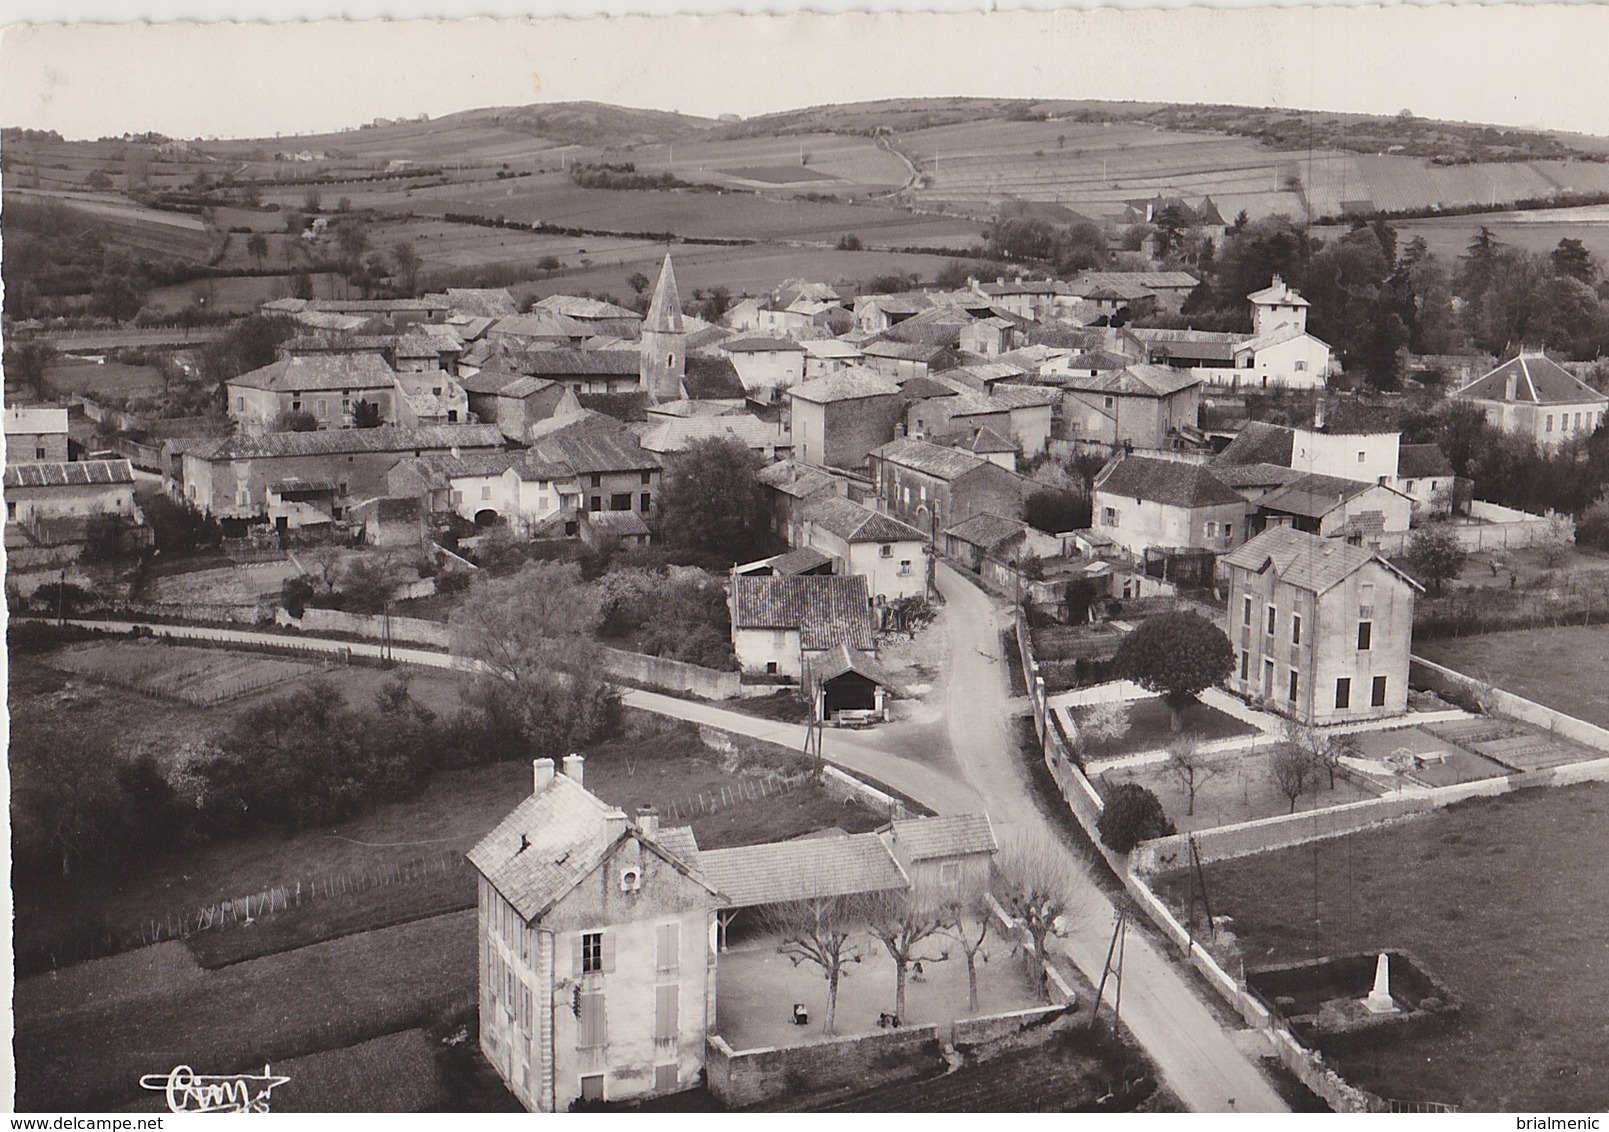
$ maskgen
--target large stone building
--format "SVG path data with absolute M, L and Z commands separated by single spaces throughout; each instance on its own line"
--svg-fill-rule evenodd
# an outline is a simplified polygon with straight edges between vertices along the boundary
M 1570 440 L 1583 439 L 1601 427 L 1609 398 L 1579 380 L 1542 353 L 1522 353 L 1454 392 L 1451 397 L 1478 407 L 1492 426 L 1532 441 L 1542 448 L 1553 448 Z
M 871 455 L 871 473 L 879 499 L 886 510 L 931 537 L 984 511 L 1012 518 L 1020 516 L 1029 481 L 977 454 L 904 437 L 879 447 Z
M 803 464 L 849 469 L 862 468 L 872 450 L 892 439 L 904 405 L 898 384 L 868 368 L 849 366 L 827 376 L 804 382 L 787 391 L 791 403 L 795 457 Z
M 1109 463 L 1093 480 L 1092 509 L 1093 527 L 1133 555 L 1142 556 L 1150 548 L 1197 549 L 1225 553 L 1246 539 L 1247 506 L 1243 497 L 1204 465 L 1129 455 Z
M 1414 602 L 1422 587 L 1375 552 L 1286 527 L 1265 531 L 1221 560 L 1229 574 L 1229 636 L 1237 654 L 1230 687 L 1306 724 L 1351 722 L 1402 715 L 1406 710 Z

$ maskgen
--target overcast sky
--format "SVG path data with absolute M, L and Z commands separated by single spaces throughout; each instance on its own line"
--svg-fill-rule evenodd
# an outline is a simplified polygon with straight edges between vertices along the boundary
M 1609 6 L 1469 5 L 1454 7 L 1345 7 L 759 16 L 724 15 L 528 20 L 30 26 L 7 28 L 0 40 L 0 122 L 88 137 L 151 129 L 173 136 L 267 136 L 335 129 L 383 116 L 437 115 L 474 107 L 585 99 L 704 115 L 756 113 L 833 102 L 916 95 L 976 95 L 1221 102 L 1303 109 L 1393 113 L 1405 107 L 1422 116 L 1609 134 L 1609 71 L 1602 54 L 1609 41 Z M 108 19 L 103 0 L 0 0 L 0 17 L 13 20 L 66 11 Z M 332 0 L 289 0 L 272 6 L 279 15 L 316 14 Z M 118 4 L 119 18 L 156 12 L 155 0 Z M 428 0 L 395 0 L 389 10 L 403 14 L 428 10 Z M 339 4 L 351 13 L 387 10 L 382 2 Z M 733 6 L 730 0 L 691 0 L 694 8 Z M 570 0 L 570 12 L 614 0 Z M 192 13 L 197 0 L 160 0 Z M 230 0 L 233 11 L 267 0 Z

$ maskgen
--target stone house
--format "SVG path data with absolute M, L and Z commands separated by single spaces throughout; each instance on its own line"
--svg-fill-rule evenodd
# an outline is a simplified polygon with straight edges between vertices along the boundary
M 1260 530 L 1283 525 L 1325 537 L 1343 538 L 1378 547 L 1381 535 L 1405 532 L 1410 528 L 1414 504 L 1410 497 L 1382 484 L 1312 474 L 1302 475 L 1257 500 L 1254 525 Z
M 550 758 L 534 761 L 533 793 L 468 853 L 478 875 L 479 1025 L 481 1050 L 510 1090 L 532 1112 L 563 1112 L 577 1102 L 621 1101 L 677 1092 L 691 1086 L 701 1074 L 716 1001 L 714 912 L 728 902 L 696 868 L 696 845 L 689 830 L 661 830 L 654 812 L 640 809 L 634 821 L 584 788 L 582 757 L 571 755 L 558 775 Z
M 454 513 L 483 527 L 503 523 L 524 534 L 558 513 L 578 510 L 582 495 L 573 470 L 568 464 L 545 461 L 532 452 L 492 453 L 426 456 L 398 461 L 387 476 L 390 494 L 420 499 L 428 513 Z
M 871 596 L 876 603 L 926 594 L 929 551 L 926 534 L 905 523 L 831 493 L 809 503 L 803 511 L 803 545 L 833 557 L 837 573 L 865 576 Z
M 1060 437 L 1071 441 L 1152 450 L 1171 448 L 1181 426 L 1198 426 L 1202 381 L 1187 371 L 1136 362 L 1114 372 L 1074 370 L 1056 379 L 1062 390 Z
M 526 376 L 500 368 L 488 368 L 460 380 L 465 391 L 468 409 L 483 423 L 496 424 L 507 439 L 519 443 L 528 441 L 530 425 L 567 412 L 579 412 L 580 406 L 572 389 L 548 378 Z
M 871 453 L 871 473 L 882 508 L 922 531 L 936 533 L 985 511 L 1012 517 L 1020 514 L 1029 482 L 983 457 L 957 448 L 950 448 L 904 437 L 882 446 Z
M 656 514 L 656 502 L 663 464 L 656 455 L 643 449 L 634 435 L 596 430 L 568 430 L 538 441 L 531 451 L 545 463 L 566 465 L 573 471 L 584 511 L 637 511 L 644 516 Z
M 896 819 L 876 832 L 910 880 L 913 893 L 921 900 L 941 903 L 961 898 L 965 893 L 986 890 L 989 881 L 993 857 L 998 849 L 997 839 L 987 813 L 912 819 Z
M 719 348 L 728 355 L 736 370 L 748 398 L 763 404 L 769 404 L 779 399 L 783 391 L 804 381 L 806 348 L 794 340 L 782 338 L 744 337 L 722 342 Z
M 68 410 L 41 406 L 8 407 L 4 409 L 5 460 L 8 465 L 31 462 L 63 463 L 69 461 L 68 428 Z
M 842 643 L 866 654 L 876 650 L 868 580 L 860 574 L 839 575 L 733 576 L 730 599 L 733 649 L 743 672 L 803 681 L 807 664 Z
M 1020 520 L 982 512 L 942 532 L 945 554 L 959 561 L 976 573 L 987 559 L 1007 563 L 1021 561 L 1029 557 L 1050 558 L 1061 556 L 1063 549 L 1062 539 L 1045 533 Z
M 8 462 L 4 470 L 4 490 L 7 522 L 29 527 L 58 520 L 83 520 L 102 515 L 115 515 L 137 523 L 143 521 L 134 496 L 135 479 L 132 465 L 125 459 L 112 460 Z
M 1523 352 L 1519 355 L 1451 393 L 1452 398 L 1477 406 L 1490 424 L 1503 431 L 1521 436 L 1546 449 L 1593 434 L 1602 424 L 1609 398 L 1586 385 L 1544 354 Z
M 1320 725 L 1399 716 L 1406 711 L 1414 602 L 1422 587 L 1378 554 L 1347 543 L 1285 527 L 1265 531 L 1222 559 L 1229 576 L 1229 636 L 1237 653 L 1230 688 L 1308 724 Z
M 849 366 L 827 376 L 802 383 L 787 391 L 791 406 L 795 457 L 803 464 L 850 469 L 862 467 L 873 449 L 893 438 L 904 405 L 898 384 L 865 367 Z
M 757 475 L 758 480 L 766 489 L 770 504 L 771 530 L 794 548 L 804 546 L 804 517 L 806 508 L 816 499 L 827 497 L 848 497 L 848 479 L 786 459 L 761 469 Z
M 360 401 L 378 406 L 381 423 L 398 423 L 395 401 L 398 395 L 395 372 L 376 354 L 363 352 L 290 355 L 226 382 L 228 410 L 244 434 L 272 432 L 276 419 L 284 412 L 306 412 L 316 420 L 318 430 L 339 430 L 354 427 L 356 406 Z
M 1092 505 L 1094 527 L 1132 555 L 1141 557 L 1148 548 L 1189 548 L 1224 553 L 1239 545 L 1247 536 L 1247 505 L 1242 497 L 1204 465 L 1129 455 L 1109 463 L 1093 480 Z

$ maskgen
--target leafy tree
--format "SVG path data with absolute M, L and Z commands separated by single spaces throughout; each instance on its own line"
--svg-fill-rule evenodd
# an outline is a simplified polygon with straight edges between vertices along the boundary
M 83 561 L 94 564 L 108 564 L 120 562 L 128 556 L 129 550 L 126 544 L 126 537 L 129 528 L 123 517 L 113 514 L 95 515 L 88 521 L 84 546 L 81 557 Z
M 308 214 L 315 215 L 319 213 L 321 205 L 321 194 L 315 189 L 309 189 L 303 195 L 303 211 Z
M 1541 538 L 1534 543 L 1549 568 L 1557 567 L 1567 557 L 1575 542 L 1571 524 L 1563 515 L 1552 515 Z
M 840 237 L 836 245 L 836 250 L 858 251 L 863 250 L 863 243 L 861 239 L 858 235 L 850 234 L 846 234 Z
M 46 728 L 15 721 L 7 756 L 10 770 L 14 851 L 20 866 L 43 873 L 59 868 L 59 876 L 68 876 L 80 867 L 98 861 L 117 845 L 123 807 L 115 770 L 118 757 L 114 737 L 89 726 Z
M 1143 841 L 1174 834 L 1177 828 L 1168 818 L 1160 801 L 1153 792 L 1137 783 L 1118 784 L 1107 797 L 1096 827 L 1103 843 L 1117 853 L 1127 853 Z
M 275 418 L 272 431 L 279 432 L 311 432 L 318 430 L 318 421 L 315 415 L 305 410 L 287 409 L 281 411 Z
M 378 428 L 382 423 L 380 403 L 359 398 L 353 405 L 353 427 L 357 429 Z
M 942 962 L 948 959 L 948 952 L 922 954 L 922 944 L 942 933 L 946 921 L 942 908 L 918 902 L 909 892 L 891 890 L 868 895 L 864 904 L 868 931 L 885 949 L 895 964 L 896 982 L 895 1016 L 903 1020 L 906 1016 L 906 990 L 909 971 L 913 964 Z
M 391 257 L 399 284 L 405 294 L 412 296 L 417 292 L 419 275 L 422 264 L 420 257 L 411 244 L 406 241 L 397 241 L 391 247 Z
M 1203 754 L 1201 736 L 1181 733 L 1168 745 L 1166 769 L 1176 779 L 1187 794 L 1187 816 L 1193 816 L 1195 803 L 1198 791 L 1208 781 L 1222 772 L 1223 768 L 1209 761 Z
M 268 244 L 265 234 L 254 232 L 248 239 L 246 243 L 246 253 L 255 260 L 260 271 L 268 253 Z
M 145 294 L 137 281 L 130 276 L 118 274 L 106 274 L 96 282 L 91 301 L 96 312 L 120 324 L 136 316 L 144 305 Z
M 1173 731 L 1182 729 L 1182 713 L 1204 689 L 1218 685 L 1232 673 L 1233 651 L 1227 638 L 1219 628 L 1196 613 L 1168 613 L 1148 619 L 1124 638 L 1115 655 L 1114 664 L 1123 676 L 1161 694 L 1171 713 Z
M 1091 522 L 1091 501 L 1088 495 L 1062 489 L 1042 488 L 1029 493 L 1024 506 L 1024 519 L 1035 528 L 1048 533 L 1057 534 L 1069 531 L 1088 528 Z
M 820 896 L 790 903 L 763 906 L 759 913 L 764 931 L 778 938 L 777 950 L 795 967 L 808 963 L 819 970 L 827 984 L 828 992 L 824 1032 L 829 1035 L 834 1033 L 836 1007 L 840 983 L 848 974 L 848 966 L 861 962 L 863 954 L 854 937 L 860 918 L 859 901 L 843 896 Z
M 1289 812 L 1294 813 L 1296 803 L 1302 795 L 1312 789 L 1314 776 L 1319 769 L 1309 751 L 1291 742 L 1281 742 L 1274 750 L 1271 756 L 1270 767 L 1271 776 L 1276 786 L 1289 800 Z
M 652 280 L 642 272 L 638 271 L 633 273 L 627 278 L 627 282 L 633 293 L 638 296 L 645 295 L 652 284 Z
M 1001 848 L 994 863 L 993 886 L 996 897 L 1028 936 L 1039 962 L 1038 984 L 1041 996 L 1048 1000 L 1049 990 L 1047 940 L 1064 931 L 1063 918 L 1072 912 L 1078 891 L 1087 882 L 1066 847 L 1044 835 L 1017 835 Z
M 1601 498 L 1584 511 L 1577 521 L 1576 528 L 1576 544 L 1600 550 L 1609 550 L 1609 497 Z
M 36 397 L 43 399 L 49 395 L 44 376 L 55 362 L 58 353 L 50 342 L 41 340 L 25 340 L 16 344 L 7 343 L 4 352 L 4 369 L 6 378 L 13 378 L 33 391 Z
M 354 613 L 377 613 L 384 609 L 402 583 L 401 568 L 387 556 L 361 556 L 347 560 L 338 587 L 343 599 L 343 608 Z
M 1467 552 L 1455 534 L 1448 530 L 1426 527 L 1416 532 L 1410 540 L 1406 556 L 1408 564 L 1415 574 L 1431 583 L 1437 597 L 1441 595 L 1444 582 L 1457 577 L 1461 572 L 1467 559 Z
M 761 462 L 741 442 L 730 438 L 713 438 L 699 441 L 669 459 L 659 495 L 663 534 L 670 549 L 725 566 L 763 556 L 776 543 L 770 529 L 766 494 L 756 475 Z
M 217 546 L 223 534 L 216 520 L 204 515 L 192 506 L 175 500 L 163 493 L 152 497 L 142 505 L 147 525 L 152 531 L 154 549 L 162 555 L 182 555 Z
M 1552 268 L 1559 275 L 1568 276 L 1587 284 L 1593 284 L 1597 281 L 1598 271 L 1593 256 L 1580 239 L 1568 237 L 1561 239 L 1549 256 Z

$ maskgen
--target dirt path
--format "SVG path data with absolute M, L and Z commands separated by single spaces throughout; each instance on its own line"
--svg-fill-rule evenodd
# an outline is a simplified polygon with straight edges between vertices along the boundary
M 1004 839 L 1016 832 L 1058 836 L 1038 808 L 1009 723 L 1008 665 L 998 656 L 1004 619 L 994 600 L 945 564 L 939 568 L 939 588 L 945 598 L 951 649 L 949 727 L 952 745 L 969 781 L 984 799 L 998 834 Z M 1126 938 L 1122 1014 L 1131 1031 L 1158 1065 L 1165 1080 L 1188 1108 L 1197 1112 L 1283 1112 L 1289 1110 L 1254 1065 L 1238 1048 L 1179 973 L 1135 931 Z M 1070 933 L 1059 945 L 1092 983 L 1099 983 L 1116 913 L 1108 897 L 1089 880 L 1084 864 L 1068 852 L 1083 879 L 1077 898 L 1086 912 L 1070 918 Z

